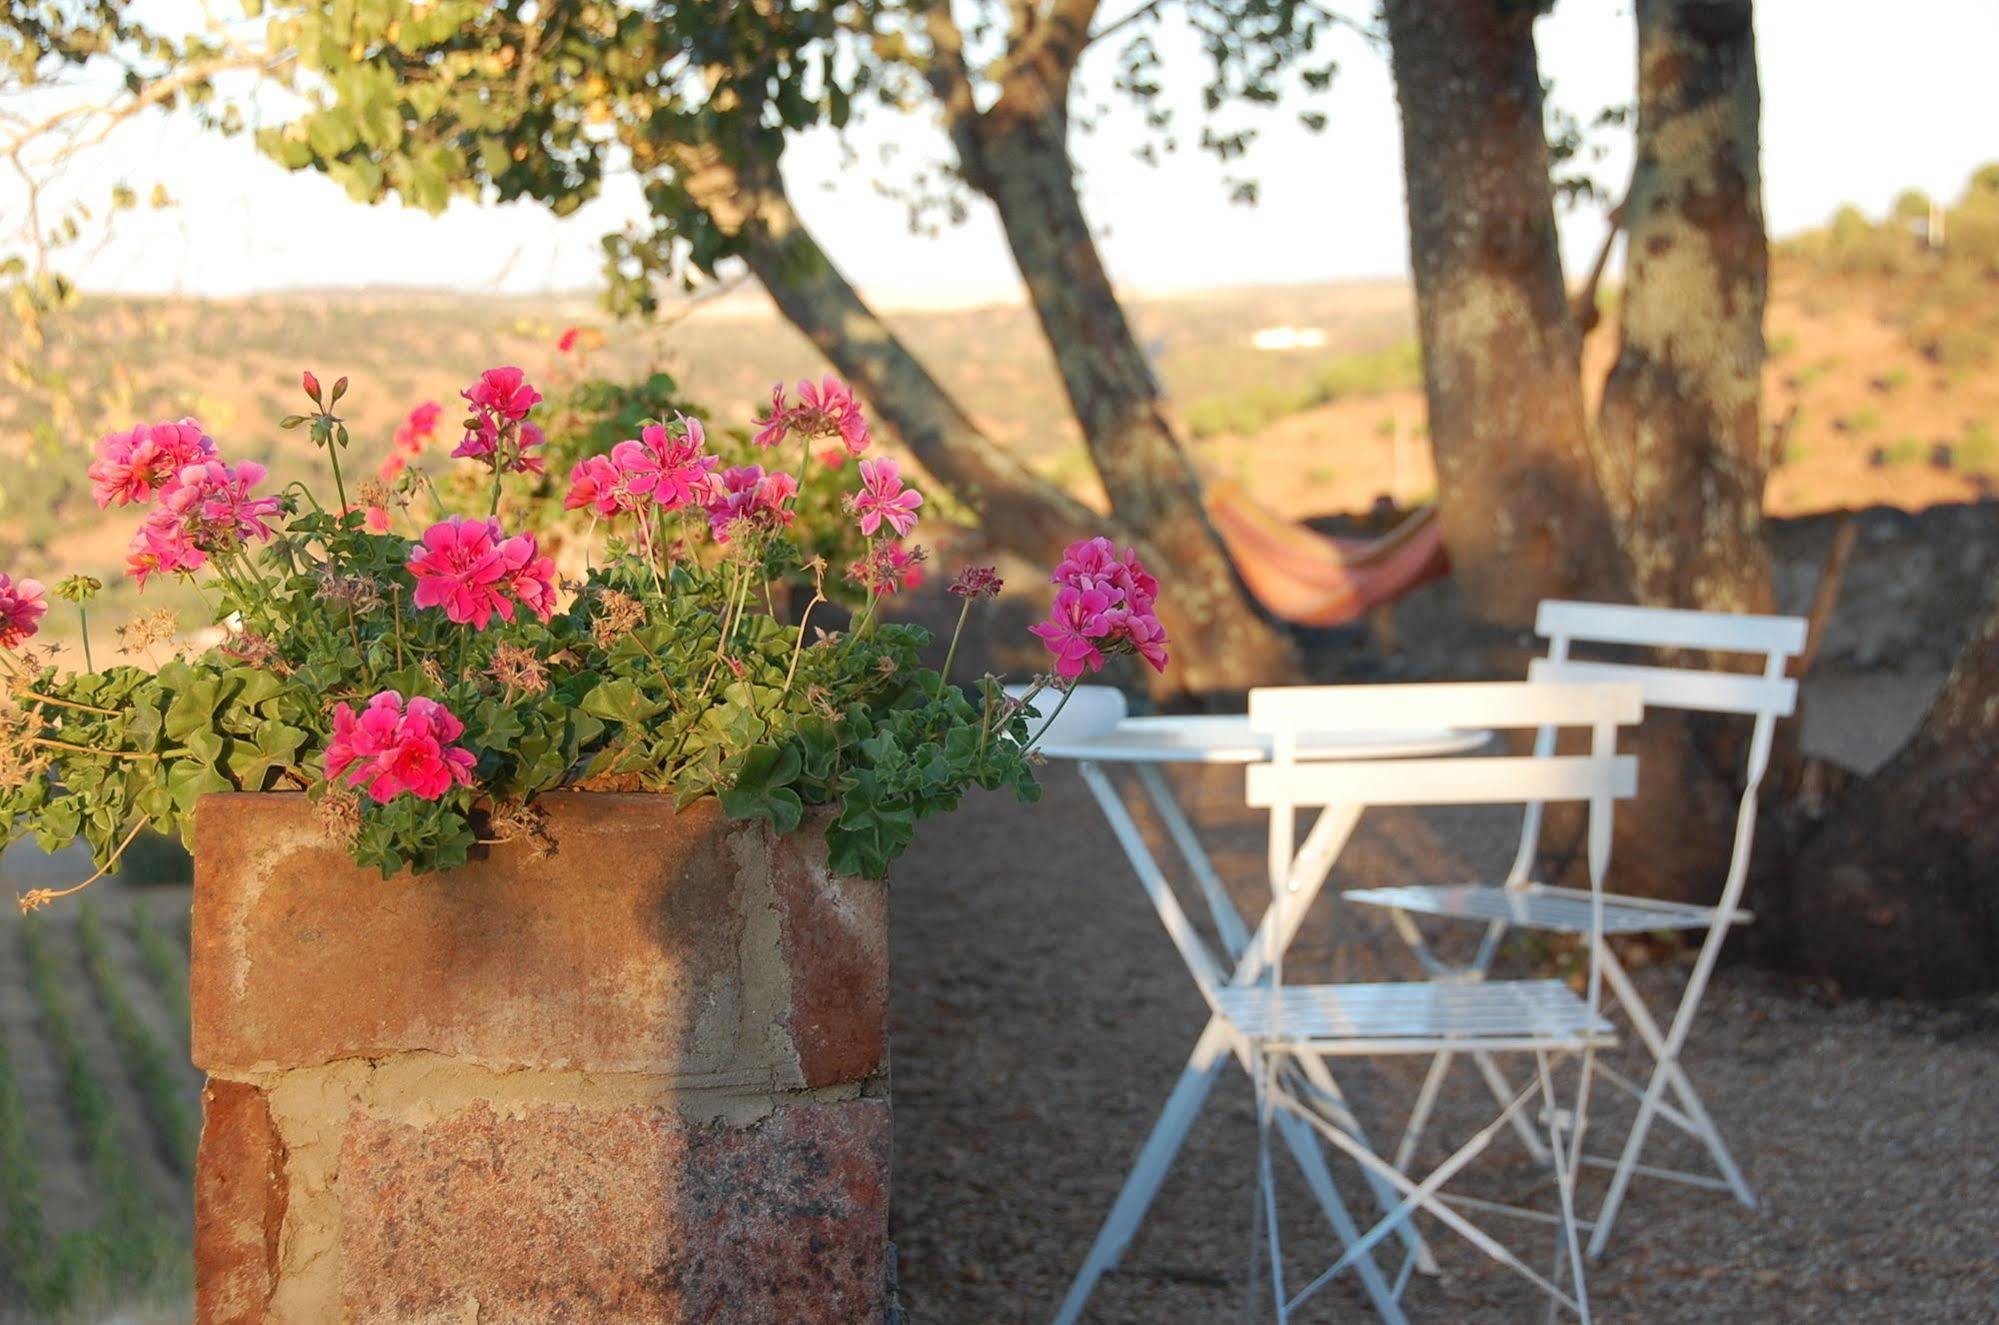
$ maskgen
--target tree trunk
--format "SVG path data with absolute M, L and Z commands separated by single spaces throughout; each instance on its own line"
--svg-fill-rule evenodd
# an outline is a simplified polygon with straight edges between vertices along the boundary
M 1638 0 L 1638 156 L 1624 213 L 1628 242 L 1619 357 L 1606 383 L 1599 419 L 1598 473 L 1632 571 L 1634 592 L 1641 603 L 1734 612 L 1768 612 L 1773 598 L 1762 514 L 1768 458 L 1761 431 L 1760 394 L 1768 262 L 1759 167 L 1759 96 L 1750 0 Z
M 973 185 L 993 201 L 1098 473 L 1120 524 L 1141 533 L 1171 572 L 1172 591 L 1161 599 L 1175 614 L 1166 623 L 1183 650 L 1175 684 L 1193 692 L 1225 692 L 1267 682 L 1297 679 L 1297 660 L 1288 638 L 1251 603 L 1205 510 L 1199 480 L 1147 360 L 1106 272 L 1078 194 L 1067 140 L 1066 73 L 1028 72 L 1010 81 L 998 103 L 980 115 L 963 109 L 949 118 L 963 168 Z
M 1641 0 L 1637 6 L 1638 86 L 1637 160 L 1622 216 L 1628 241 L 1619 356 L 1606 383 L 1595 442 L 1596 470 L 1641 604 L 1767 614 L 1774 602 L 1762 510 L 1767 464 L 1759 413 L 1768 253 L 1760 190 L 1759 98 L 1750 0 Z M 1733 840 L 1745 749 L 1742 720 L 1660 713 L 1648 719 L 1639 749 L 1645 768 L 1639 800 L 1619 816 L 1620 887 L 1654 896 L 1704 903 L 1715 901 Z M 1780 727 L 1770 799 L 1776 802 L 1793 768 L 1795 722 Z M 1696 664 L 1731 668 L 1749 661 L 1723 654 Z
M 1847 993 L 1890 996 L 1949 997 L 1999 988 L 1999 772 L 1999 594 L 1998 589 L 1920 730 L 1888 764 L 1852 789 L 1797 857 L 1791 874 L 1790 963 L 1802 971 L 1833 980 Z
M 1508 0 L 1387 0 L 1385 7 L 1402 122 L 1410 238 L 1431 436 L 1439 477 L 1441 514 L 1453 572 L 1475 617 L 1515 627 L 1530 623 L 1538 600 L 1551 596 L 1623 598 L 1626 574 L 1591 465 L 1579 369 L 1579 336 L 1567 302 L 1557 244 L 1531 5 Z

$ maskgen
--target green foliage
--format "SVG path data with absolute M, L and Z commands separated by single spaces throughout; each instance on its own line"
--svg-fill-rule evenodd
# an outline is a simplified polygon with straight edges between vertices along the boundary
M 809 619 L 785 621 L 768 588 L 800 570 L 799 548 L 769 527 L 742 521 L 718 544 L 700 507 L 628 517 L 590 564 L 566 608 L 542 620 L 524 608 L 483 630 L 453 622 L 440 608 L 417 608 L 406 540 L 365 531 L 360 511 L 334 515 L 295 485 L 290 519 L 268 544 L 215 547 L 211 588 L 218 620 L 240 623 L 224 645 L 148 672 L 126 665 L 73 674 L 18 663 L 3 748 L 13 753 L 12 775 L 0 778 L 0 812 L 11 839 L 30 832 L 50 851 L 82 836 L 103 868 L 143 826 L 186 836 L 197 801 L 210 792 L 304 790 L 347 828 L 354 860 L 388 875 L 460 867 L 493 823 L 518 823 L 515 807 L 550 789 L 575 785 L 640 789 L 688 802 L 715 795 L 731 815 L 795 829 L 808 806 L 838 810 L 827 836 L 842 867 L 877 876 L 906 845 L 916 820 L 953 807 L 970 784 L 1034 794 L 1024 723 L 993 689 L 971 699 L 917 662 L 926 631 L 879 621 L 871 598 L 845 635 L 814 637 Z M 465 726 L 457 743 L 476 759 L 473 786 L 452 785 L 434 800 L 403 791 L 380 804 L 327 782 L 323 767 L 338 708 L 358 709 L 384 691 L 438 701 Z M 547 479 L 513 479 L 528 495 L 514 498 L 498 476 L 472 491 L 508 512 L 554 501 Z M 343 426 L 322 414 L 313 420 L 335 465 Z M 649 402 L 672 391 L 662 378 L 638 389 Z M 608 433 L 579 427 L 580 447 Z

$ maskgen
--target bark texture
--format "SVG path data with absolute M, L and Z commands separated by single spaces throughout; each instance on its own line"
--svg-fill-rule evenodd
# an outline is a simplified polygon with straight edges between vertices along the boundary
M 1999 589 L 1996 593 L 1920 730 L 1890 762 L 1847 794 L 1797 858 L 1791 874 L 1789 928 L 1791 964 L 1808 973 L 1832 979 L 1847 993 L 1893 996 L 1947 997 L 1999 989 L 1999 758 Z
M 1535 6 L 1506 0 L 1389 0 L 1385 5 L 1402 126 L 1409 226 L 1431 435 L 1439 474 L 1441 515 L 1455 573 L 1474 615 L 1493 623 L 1524 626 L 1543 597 L 1624 597 L 1626 575 L 1592 467 L 1580 376 L 1578 332 L 1568 306 L 1557 245 L 1541 89 L 1532 27 Z
M 1766 614 L 1773 606 L 1770 562 L 1763 534 L 1762 506 L 1767 468 L 1759 415 L 1768 256 L 1760 184 L 1759 98 L 1750 0 L 1641 0 L 1637 6 L 1638 88 L 1637 160 L 1622 217 L 1628 241 L 1619 356 L 1606 383 L 1594 441 L 1597 473 L 1640 604 Z M 1654 896 L 1704 903 L 1715 902 L 1733 840 L 1745 749 L 1743 720 L 1657 712 L 1649 716 L 1639 747 L 1645 770 L 1638 801 L 1619 817 L 1620 886 Z M 1777 801 L 1793 770 L 1796 723 L 1781 726 L 1770 785 Z M 1725 655 L 1693 664 L 1727 668 L 1755 662 Z
M 1641 603 L 1736 612 L 1768 612 L 1772 601 L 1770 564 L 1761 524 L 1768 457 L 1761 430 L 1760 397 L 1768 261 L 1759 162 L 1759 95 L 1750 0 L 1638 0 L 1638 156 L 1624 213 L 1628 242 L 1619 357 L 1606 383 L 1599 419 L 1598 470 Z

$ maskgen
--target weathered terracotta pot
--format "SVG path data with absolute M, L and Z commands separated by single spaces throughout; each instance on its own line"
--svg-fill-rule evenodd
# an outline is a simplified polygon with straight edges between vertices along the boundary
M 782 839 L 761 825 L 728 824 L 712 801 L 676 814 L 667 797 L 575 794 L 542 798 L 559 852 L 544 860 L 511 843 L 457 872 L 386 880 L 353 867 L 300 795 L 210 796 L 197 811 L 192 983 L 194 1062 L 209 1075 L 197 1179 L 197 1320 L 203 1325 L 292 1322 L 877 1322 L 885 1315 L 890 1133 L 886 1037 L 886 888 L 829 874 L 815 824 Z

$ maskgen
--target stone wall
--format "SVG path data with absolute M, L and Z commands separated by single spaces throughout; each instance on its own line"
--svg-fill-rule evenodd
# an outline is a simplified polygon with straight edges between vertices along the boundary
M 574 794 L 543 798 L 558 852 L 538 860 L 524 843 L 504 844 L 460 872 L 386 880 L 354 868 L 299 795 L 215 796 L 198 809 L 193 950 L 194 1062 L 209 1074 L 197 1183 L 197 1320 L 202 1325 L 320 1322 L 873 1322 L 884 1318 L 890 1133 L 886 1042 L 886 886 L 830 875 L 816 823 L 782 839 L 761 825 L 728 825 L 711 801 L 676 814 L 664 797 Z

